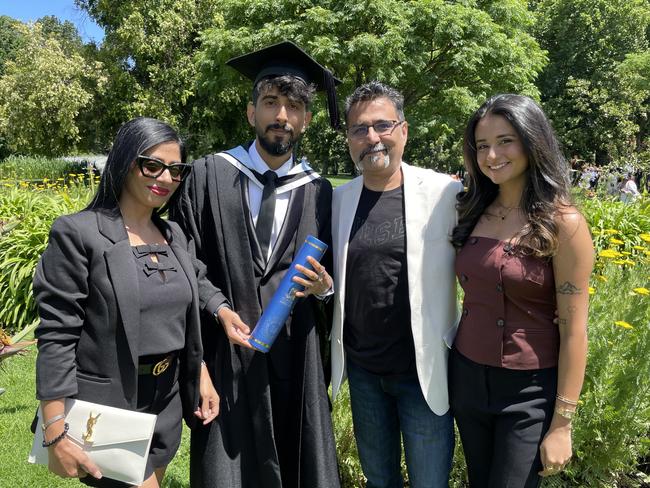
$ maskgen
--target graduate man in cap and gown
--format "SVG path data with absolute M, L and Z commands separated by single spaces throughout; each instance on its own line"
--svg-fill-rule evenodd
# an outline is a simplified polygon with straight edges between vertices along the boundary
M 232 488 L 339 488 L 334 439 L 320 347 L 329 329 L 329 316 L 325 319 L 321 300 L 331 292 L 331 279 L 326 271 L 331 263 L 330 253 L 306 275 L 307 288 L 267 355 L 253 350 L 247 339 L 306 237 L 311 234 L 330 245 L 331 185 L 304 162 L 296 164 L 293 149 L 312 118 L 309 105 L 315 90 L 327 90 L 331 121 L 338 121 L 334 89 L 337 79 L 293 43 L 287 41 L 230 60 L 226 63 L 254 82 L 253 93 L 246 115 L 256 134 L 254 141 L 196 160 L 181 203 L 170 214 L 194 241 L 197 257 L 207 276 L 200 287 L 200 300 L 204 312 L 203 333 L 204 358 L 221 397 L 220 416 L 208 426 L 191 432 L 191 487 Z

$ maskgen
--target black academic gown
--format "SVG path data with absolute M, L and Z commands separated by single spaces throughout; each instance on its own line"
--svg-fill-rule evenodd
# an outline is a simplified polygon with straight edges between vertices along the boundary
M 314 296 L 299 301 L 268 355 L 231 345 L 222 328 L 209 314 L 225 296 L 233 308 L 250 327 L 254 326 L 307 235 L 311 234 L 329 244 L 331 240 L 330 229 L 332 188 L 327 180 L 317 178 L 291 191 L 289 210 L 268 264 L 264 263 L 248 207 L 247 176 L 220 155 L 211 155 L 193 162 L 193 171 L 185 186 L 185 194 L 171 215 L 194 241 L 197 257 L 206 267 L 208 281 L 201 281 L 199 293 L 204 312 L 202 330 L 205 360 L 221 399 L 220 415 L 215 422 L 193 430 L 191 442 L 191 486 L 211 488 L 339 488 L 334 439 L 320 347 L 328 331 L 323 329 L 324 308 Z M 326 254 L 323 263 L 331 270 L 331 254 Z

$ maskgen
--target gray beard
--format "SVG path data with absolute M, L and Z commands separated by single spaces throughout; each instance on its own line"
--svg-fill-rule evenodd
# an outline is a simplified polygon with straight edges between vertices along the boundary
M 378 162 L 379 162 L 382 155 L 374 155 L 369 158 L 369 164 L 374 166 Z M 390 164 L 390 157 L 388 153 L 385 153 L 383 156 L 384 160 L 383 169 L 387 168 Z M 363 166 L 360 159 L 360 161 L 354 163 L 357 170 L 359 174 L 363 174 Z

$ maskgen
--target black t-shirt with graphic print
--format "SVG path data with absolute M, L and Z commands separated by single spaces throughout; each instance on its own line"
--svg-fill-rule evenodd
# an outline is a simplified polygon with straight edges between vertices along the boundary
M 372 191 L 363 187 L 350 235 L 346 271 L 345 317 L 344 326 L 344 346 L 349 359 L 369 372 L 380 375 L 399 375 L 415 372 L 414 349 L 411 327 L 406 252 L 403 187 L 383 192 Z

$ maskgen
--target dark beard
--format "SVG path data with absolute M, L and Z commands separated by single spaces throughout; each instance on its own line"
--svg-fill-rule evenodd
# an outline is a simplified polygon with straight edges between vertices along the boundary
M 271 124 L 263 131 L 256 127 L 257 138 L 262 148 L 271 155 L 276 156 L 281 156 L 290 152 L 293 148 L 298 139 L 299 138 L 294 138 L 294 133 L 292 129 L 289 130 L 289 137 L 288 141 L 276 140 L 274 135 L 272 140 L 267 134 L 268 131 L 272 129 L 282 129 L 283 126 L 276 124 Z

